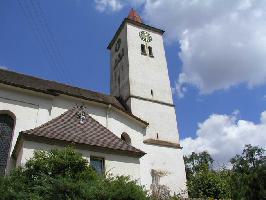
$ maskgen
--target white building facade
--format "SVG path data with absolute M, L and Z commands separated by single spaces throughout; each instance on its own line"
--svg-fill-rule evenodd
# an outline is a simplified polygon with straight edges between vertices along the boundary
M 61 148 L 71 144 L 93 165 L 94 163 L 99 171 L 107 171 L 115 175 L 128 175 L 150 190 L 156 186 L 167 186 L 172 193 L 179 193 L 186 190 L 186 178 L 182 150 L 179 144 L 179 137 L 168 72 L 163 42 L 163 31 L 144 24 L 136 12 L 132 10 L 129 15 L 122 23 L 108 47 L 110 51 L 111 73 L 111 96 L 95 92 L 4 70 L 0 70 L 0 173 L 7 173 L 16 166 L 24 165 L 26 161 L 32 157 L 35 150 L 48 150 L 54 148 Z M 75 131 L 71 133 L 73 124 L 76 124 Z M 80 111 L 85 112 L 84 116 L 80 116 Z M 59 122 L 66 121 L 61 127 Z M 72 125 L 68 125 L 67 121 L 72 121 Z

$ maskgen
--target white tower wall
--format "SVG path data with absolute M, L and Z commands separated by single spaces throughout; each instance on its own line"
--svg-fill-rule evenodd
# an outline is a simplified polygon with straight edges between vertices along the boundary
M 179 145 L 179 135 L 177 127 L 175 108 L 174 108 L 168 71 L 163 42 L 162 32 L 160 32 L 156 29 L 137 23 L 135 23 L 130 20 L 125 20 L 120 27 L 113 40 L 110 46 L 111 54 L 111 94 L 122 98 L 131 110 L 133 114 L 150 123 L 143 138 L 143 144 L 139 147 L 147 154 L 140 159 L 141 182 L 149 190 L 154 183 L 152 171 L 166 173 L 160 179 L 160 185 L 166 185 L 174 193 L 178 193 L 182 190 L 186 190 L 186 181 L 185 170 L 182 151 Z M 140 31 L 147 31 L 153 39 L 147 43 L 142 40 L 139 35 Z M 141 54 L 141 43 L 146 46 L 147 55 Z M 122 41 L 119 50 L 115 50 L 118 39 Z M 125 51 L 121 57 L 118 65 L 115 60 L 120 56 L 123 48 Z M 153 57 L 149 55 L 148 46 L 152 47 Z M 119 68 L 119 77 L 117 74 Z
M 146 30 L 131 24 L 129 24 L 126 26 L 127 28 L 128 57 L 129 63 L 130 95 L 138 96 L 149 99 L 163 102 L 173 104 L 170 84 L 164 48 L 163 43 L 163 39 L 161 34 Z M 152 48 L 154 57 L 146 56 L 141 54 L 141 44 L 145 44 L 140 38 L 138 33 L 143 30 L 148 31 L 152 37 L 152 41 L 146 44 Z M 153 90 L 153 97 L 151 94 L 151 90 Z

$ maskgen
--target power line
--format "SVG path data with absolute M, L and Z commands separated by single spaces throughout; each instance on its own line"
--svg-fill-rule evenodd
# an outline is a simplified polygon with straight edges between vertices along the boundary
M 48 47 L 47 49 L 47 45 L 45 40 L 42 36 L 41 30 L 39 30 L 38 23 L 37 25 L 35 19 L 34 21 L 34 16 L 31 11 L 32 10 L 28 8 L 27 0 L 23 0 L 24 4 L 19 0 L 18 0 L 19 4 L 22 9 L 25 16 L 33 30 L 35 35 L 41 46 L 42 50 L 45 55 L 45 56 L 50 64 L 49 65 L 50 69 L 53 71 L 54 71 L 56 77 L 58 77 L 61 81 L 60 74 L 55 71 L 56 69 L 57 68 L 52 67 L 56 65 L 53 58 L 50 54 L 50 51 Z
M 53 35 L 49 27 L 46 19 L 43 13 L 42 12 L 41 7 L 38 1 L 37 0 L 31 1 L 26 0 L 20 1 L 22 0 L 17 0 L 19 5 L 21 8 L 25 16 L 33 30 L 35 35 L 41 46 L 41 48 L 47 59 L 48 60 L 50 69 L 54 72 L 56 77 L 58 77 L 57 79 L 62 80 L 60 81 L 66 80 L 64 81 L 70 82 L 69 78 L 66 73 L 65 71 L 64 64 L 64 60 L 57 45 Z M 37 5 L 34 3 L 35 1 Z M 30 4 L 27 3 L 30 2 Z
M 49 53 L 50 58 L 54 61 L 54 66 L 60 73 L 64 78 L 64 79 L 68 79 L 64 69 L 64 66 L 61 66 L 61 64 L 60 60 L 57 55 L 58 55 L 56 49 L 53 47 L 55 46 L 51 39 L 50 34 L 49 36 L 48 31 L 44 25 L 44 22 L 43 17 L 40 11 L 35 5 L 34 2 L 37 2 L 37 0 L 34 1 L 30 0 L 30 1 L 34 15 L 32 16 L 34 16 L 33 20 L 36 20 L 36 24 L 39 25 L 38 27 L 40 31 L 38 33 L 43 35 L 41 36 L 45 42 L 46 46 L 46 48 Z
M 39 21 L 43 26 L 44 33 L 46 33 L 47 39 L 49 43 L 56 60 L 57 60 L 59 67 L 58 65 L 59 69 L 61 66 L 62 73 L 66 76 L 67 80 L 69 78 L 67 75 L 71 74 L 66 71 L 66 64 L 62 55 L 60 49 L 57 44 L 56 40 L 50 28 L 46 18 L 43 10 L 41 7 L 39 0 L 31 0 L 32 5 L 34 5 L 35 2 L 36 9 L 35 9 L 37 12 L 37 14 L 39 9 Z M 70 79 L 69 81 L 71 81 Z

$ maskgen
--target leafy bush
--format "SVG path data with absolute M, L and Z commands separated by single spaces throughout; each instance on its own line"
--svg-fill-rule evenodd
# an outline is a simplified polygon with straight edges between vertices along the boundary
M 27 199 L 34 200 L 73 200 L 109 200 L 113 199 L 120 200 L 144 200 L 148 199 L 147 193 L 141 186 L 137 185 L 135 181 L 131 181 L 128 177 L 120 176 L 119 177 L 103 176 L 98 175 L 88 164 L 86 159 L 82 158 L 81 154 L 77 153 L 71 148 L 66 148 L 61 150 L 41 151 L 35 152 L 34 157 L 27 162 L 23 168 L 20 167 L 16 169 L 8 176 L 0 178 L 0 200 L 23 200 Z
M 246 145 L 243 151 L 242 155 L 237 155 L 231 159 L 232 168 L 231 170 L 227 169 L 215 170 L 212 167 L 213 160 L 207 152 L 197 153 L 199 154 L 193 152 L 190 156 L 184 157 L 187 176 L 187 183 L 189 196 L 192 198 L 204 198 L 227 199 L 265 199 L 266 195 L 266 186 L 265 182 L 266 178 L 266 161 L 263 148 L 253 147 L 250 145 Z
M 187 183 L 189 196 L 193 198 L 206 198 L 225 199 L 230 198 L 230 185 L 229 178 L 227 170 L 215 171 L 212 168 L 213 160 L 207 152 L 203 152 L 198 154 L 193 152 L 190 156 L 184 158 L 186 168 L 187 176 Z
M 246 145 L 241 155 L 237 155 L 231 159 L 231 163 L 233 167 L 231 177 L 232 199 L 266 199 L 266 158 L 264 154 L 265 150 L 256 146 L 254 147 L 250 145 Z

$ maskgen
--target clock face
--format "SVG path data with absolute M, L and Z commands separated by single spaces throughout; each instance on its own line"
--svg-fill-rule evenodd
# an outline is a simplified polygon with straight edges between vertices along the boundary
M 115 46 L 115 51 L 117 52 L 119 50 L 121 43 L 121 39 L 120 37 L 117 41 L 117 42 Z
M 142 40 L 146 42 L 151 42 L 152 40 L 152 38 L 150 34 L 146 31 L 141 31 L 140 30 L 139 35 L 141 39 Z

